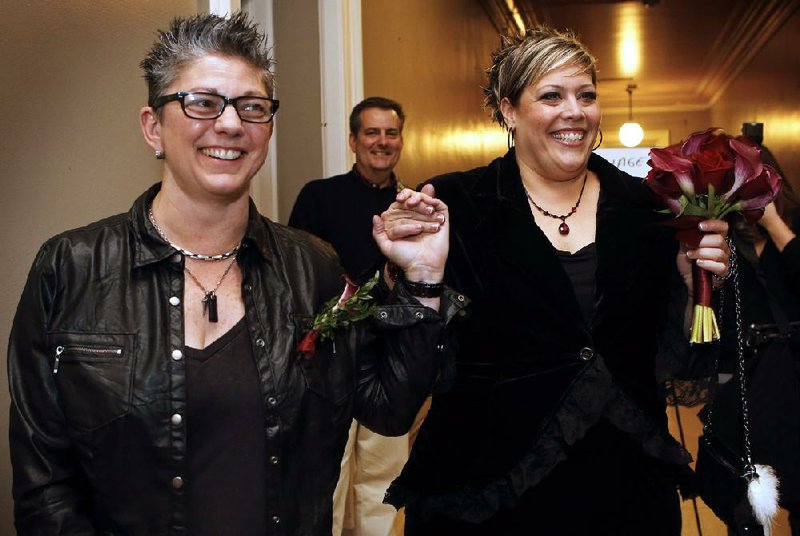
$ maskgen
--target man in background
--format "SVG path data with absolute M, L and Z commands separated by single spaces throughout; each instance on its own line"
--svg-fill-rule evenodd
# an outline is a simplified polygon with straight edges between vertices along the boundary
M 349 121 L 349 144 L 357 162 L 350 171 L 344 174 L 309 182 L 300 191 L 290 216 L 289 225 L 312 233 L 328 242 L 335 248 L 347 273 L 360 283 L 371 277 L 380 264 L 381 255 L 372 237 L 372 216 L 386 210 L 403 187 L 393 171 L 399 160 L 403 146 L 402 131 L 405 117 L 400 103 L 383 97 L 369 97 L 353 107 Z M 334 496 L 333 536 L 341 536 L 344 528 L 351 529 L 352 536 L 387 536 L 391 534 L 397 513 L 392 506 L 383 504 L 384 493 L 393 479 L 398 476 L 408 457 L 409 447 L 408 435 L 397 437 L 379 436 L 353 420 L 341 467 L 341 473 Z M 345 512 L 349 497 L 350 515 L 345 520 Z

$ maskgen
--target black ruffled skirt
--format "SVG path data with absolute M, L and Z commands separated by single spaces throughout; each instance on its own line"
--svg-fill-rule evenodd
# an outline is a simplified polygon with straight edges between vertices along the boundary
M 387 503 L 406 507 L 406 535 L 497 536 L 539 534 L 679 535 L 681 522 L 677 484 L 691 473 L 687 466 L 690 456 L 669 435 L 665 426 L 652 422 L 616 384 L 601 359 L 595 359 L 572 378 L 552 412 L 537 427 L 536 437 L 525 454 L 493 477 L 474 478 L 485 467 L 500 467 L 492 456 L 502 451 L 502 441 L 480 461 L 480 448 L 465 456 L 455 446 L 468 443 L 465 432 L 457 432 L 470 424 L 468 416 L 463 423 L 451 424 L 449 432 L 425 434 L 422 430 L 404 472 L 387 491 Z M 426 422 L 422 427 L 443 428 L 463 414 L 456 406 L 438 414 L 432 406 L 433 422 Z M 460 459 L 465 462 L 464 477 L 460 483 L 458 469 L 450 459 Z M 437 471 L 453 481 L 435 484 Z M 476 402 L 471 409 L 473 414 L 479 413 L 484 402 Z M 453 433 L 461 435 L 446 448 L 444 444 Z M 479 443 L 485 433 L 476 430 L 473 443 Z M 446 474 L 439 467 L 450 465 Z

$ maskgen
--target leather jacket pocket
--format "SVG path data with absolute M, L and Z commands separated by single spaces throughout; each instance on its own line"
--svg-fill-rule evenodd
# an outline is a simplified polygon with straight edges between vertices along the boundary
M 317 339 L 314 355 L 306 356 L 298 354 L 298 359 L 308 388 L 320 396 L 337 405 L 342 403 L 351 396 L 355 388 L 355 376 L 353 359 L 347 343 L 347 333 L 338 330 L 334 340 L 325 340 Z M 292 319 L 294 324 L 296 344 L 300 341 L 311 328 L 313 324 L 313 317 L 307 315 L 293 314 Z
M 132 389 L 135 339 L 134 334 L 100 333 L 55 332 L 49 334 L 49 345 L 54 355 L 53 372 L 67 423 L 73 429 L 80 432 L 91 432 L 126 414 L 130 409 Z

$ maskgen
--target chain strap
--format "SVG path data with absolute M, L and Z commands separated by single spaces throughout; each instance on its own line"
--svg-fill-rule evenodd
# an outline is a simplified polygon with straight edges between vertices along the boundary
M 729 274 L 732 280 L 732 284 L 734 303 L 737 351 L 737 367 L 736 372 L 739 383 L 739 393 L 741 402 L 743 442 L 744 448 L 744 476 L 748 481 L 756 477 L 756 471 L 752 459 L 749 407 L 747 395 L 747 380 L 745 370 L 744 345 L 745 347 L 739 271 L 739 258 L 732 240 L 729 236 L 727 239 L 730 252 L 730 269 Z M 713 435 L 713 401 L 709 409 L 706 430 L 709 434 Z M 718 371 L 719 360 L 718 353 L 714 360 L 714 371 Z M 720 297 L 720 309 L 724 308 L 724 291 Z
M 731 269 L 733 273 L 733 284 L 735 308 L 737 344 L 737 371 L 739 378 L 739 387 L 742 409 L 742 421 L 745 456 L 744 476 L 749 480 L 756 476 L 756 471 L 752 459 L 750 430 L 749 403 L 747 396 L 747 379 L 745 371 L 744 344 L 743 321 L 741 298 L 740 280 L 738 266 L 738 256 L 732 241 L 729 237 L 729 247 L 731 251 Z

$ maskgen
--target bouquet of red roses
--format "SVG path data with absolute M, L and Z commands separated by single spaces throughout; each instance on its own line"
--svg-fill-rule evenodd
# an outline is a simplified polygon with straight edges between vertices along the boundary
M 724 219 L 732 213 L 740 213 L 750 221 L 757 221 L 763 213 L 764 207 L 774 200 L 780 191 L 780 177 L 772 167 L 761 162 L 760 147 L 747 137 L 733 138 L 716 127 L 690 135 L 686 140 L 662 149 L 651 149 L 649 164 L 651 168 L 645 182 L 675 216 L 668 224 L 678 229 L 677 239 L 695 248 L 703 236 L 697 226 L 702 219 Z M 719 339 L 719 330 L 711 303 L 712 286 L 711 274 L 694 264 L 692 272 L 693 288 L 693 310 L 691 343 L 703 343 Z

